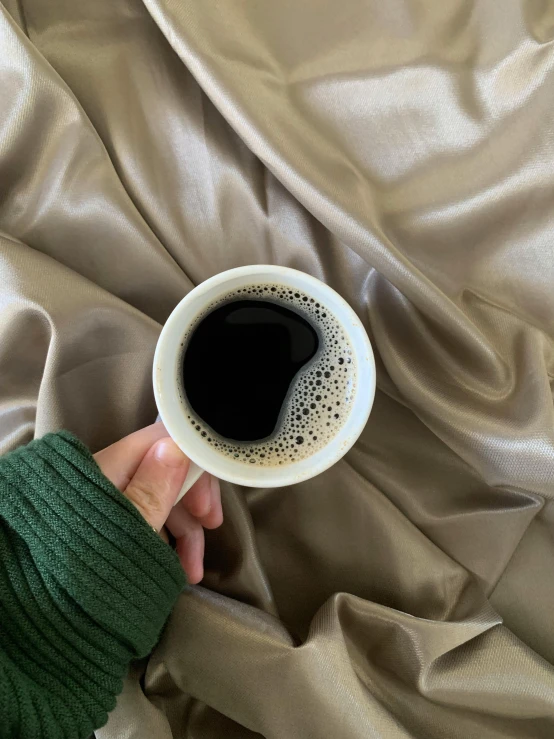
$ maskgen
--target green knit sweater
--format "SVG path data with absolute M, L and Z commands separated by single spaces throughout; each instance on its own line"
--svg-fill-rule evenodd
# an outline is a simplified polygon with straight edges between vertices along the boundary
M 32 739 L 85 738 L 107 721 L 107 714 L 113 708 L 130 660 L 147 655 L 156 642 L 177 597 L 186 582 L 176 554 L 152 530 L 129 501 L 104 477 L 88 450 L 68 432 L 54 433 L 0 458 L 0 738 Z

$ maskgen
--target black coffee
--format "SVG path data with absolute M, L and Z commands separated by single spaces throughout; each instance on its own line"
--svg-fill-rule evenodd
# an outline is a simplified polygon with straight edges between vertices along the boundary
M 254 442 L 268 437 L 274 433 L 292 382 L 298 371 L 313 358 L 319 347 L 318 334 L 312 325 L 298 313 L 270 300 L 243 300 L 226 303 L 212 311 L 200 322 L 189 341 L 183 361 L 183 382 L 187 398 L 192 410 L 217 434 L 226 439 L 243 442 Z
M 183 353 L 180 366 L 183 408 L 192 427 L 215 451 L 240 463 L 267 466 L 290 464 L 309 457 L 322 448 L 336 435 L 348 417 L 356 383 L 356 368 L 350 343 L 340 323 L 326 307 L 308 294 L 279 284 L 254 284 L 231 291 L 210 304 L 183 338 Z

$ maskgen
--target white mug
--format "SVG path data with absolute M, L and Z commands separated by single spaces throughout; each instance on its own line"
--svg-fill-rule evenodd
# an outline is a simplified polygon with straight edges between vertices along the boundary
M 154 393 L 160 416 L 169 434 L 191 461 L 189 472 L 178 499 L 182 497 L 204 471 L 229 482 L 252 487 L 277 487 L 290 485 L 310 478 L 322 472 L 341 459 L 357 440 L 366 423 L 373 404 L 376 381 L 375 364 L 372 348 L 362 323 L 349 305 L 332 289 L 317 279 L 303 272 L 288 268 L 269 265 L 252 265 L 229 270 L 216 275 L 197 286 L 176 306 L 163 328 L 156 347 L 153 370 Z M 324 305 L 330 310 L 341 325 L 350 342 L 356 367 L 356 384 L 348 416 L 341 427 L 328 443 L 310 456 L 282 466 L 257 466 L 234 460 L 219 453 L 199 435 L 187 420 L 187 410 L 181 397 L 180 386 L 180 364 L 182 357 L 184 337 L 204 310 L 220 298 L 242 287 L 267 283 L 277 284 L 303 291 Z

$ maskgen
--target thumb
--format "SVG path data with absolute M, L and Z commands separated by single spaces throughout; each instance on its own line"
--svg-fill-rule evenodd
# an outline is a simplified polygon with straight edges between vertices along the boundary
M 181 451 L 171 438 L 167 437 L 157 441 L 147 452 L 123 493 L 136 507 L 148 523 L 158 531 L 162 528 L 171 511 L 187 475 L 189 464 L 189 460 Z

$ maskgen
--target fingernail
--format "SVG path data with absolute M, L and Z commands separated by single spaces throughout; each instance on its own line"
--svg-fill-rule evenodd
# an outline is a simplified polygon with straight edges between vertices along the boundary
M 157 442 L 154 455 L 157 460 L 170 467 L 178 467 L 184 465 L 188 460 L 188 459 L 170 437 Z

